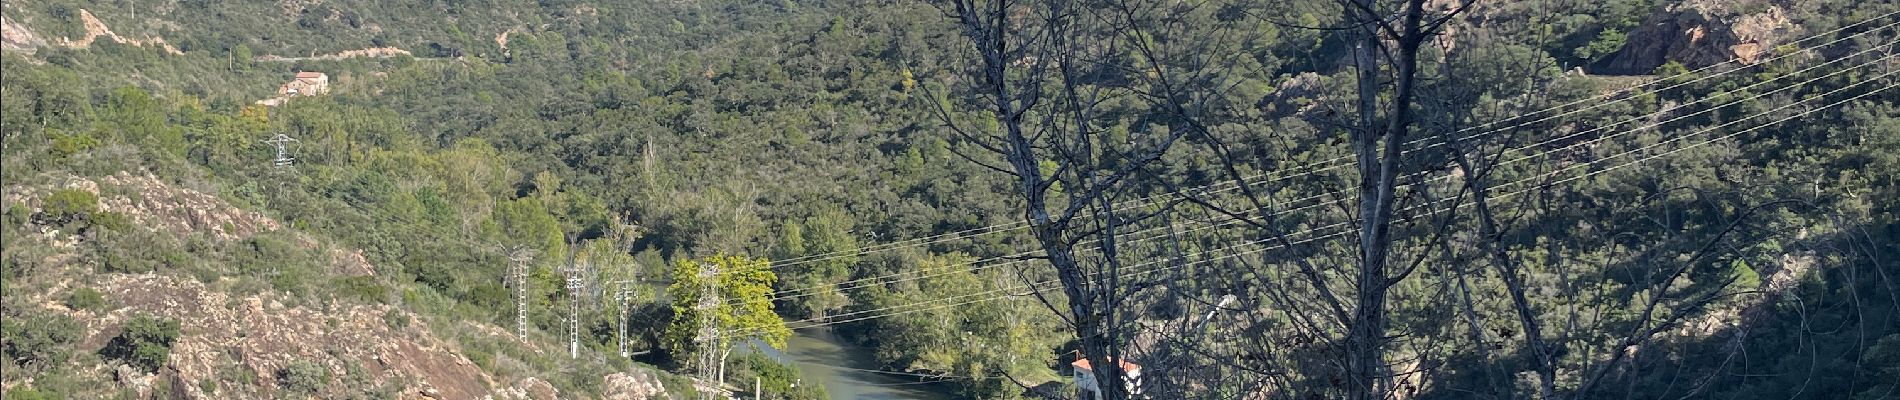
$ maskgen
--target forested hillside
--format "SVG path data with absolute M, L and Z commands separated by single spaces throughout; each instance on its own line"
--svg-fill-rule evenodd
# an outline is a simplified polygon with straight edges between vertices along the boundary
M 828 398 L 798 364 L 736 349 L 827 329 L 868 350 L 878 367 L 959 398 L 1073 398 L 1073 362 L 1141 364 L 1140 393 L 1105 392 L 1111 398 L 1757 398 L 1876 399 L 1900 396 L 1900 174 L 1899 3 L 1840 0 L 1380 1 L 536 1 L 311 0 L 282 2 L 5 0 L 0 89 L 0 193 L 6 398 L 687 398 L 722 387 L 736 397 Z M 296 81 L 321 72 L 321 91 Z

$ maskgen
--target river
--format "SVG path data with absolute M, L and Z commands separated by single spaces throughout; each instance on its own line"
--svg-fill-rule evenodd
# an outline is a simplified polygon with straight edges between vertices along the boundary
M 885 400 L 889 399 L 926 400 L 948 400 L 953 398 L 945 392 L 953 389 L 947 384 L 921 381 L 915 377 L 873 372 L 877 367 L 870 350 L 850 343 L 838 337 L 828 330 L 797 330 L 787 343 L 787 349 L 780 351 L 763 346 L 767 355 L 782 361 L 790 361 L 801 373 L 802 379 L 821 382 L 833 400 Z

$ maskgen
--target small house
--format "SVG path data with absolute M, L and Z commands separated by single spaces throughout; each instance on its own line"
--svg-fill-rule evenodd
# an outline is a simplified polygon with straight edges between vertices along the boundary
M 292 80 L 279 87 L 278 94 L 285 96 L 294 96 L 298 95 L 311 96 L 326 94 L 329 90 L 329 79 L 326 74 L 319 72 L 302 71 L 297 73 Z
M 1080 400 L 1099 400 L 1103 398 L 1101 394 L 1098 381 L 1095 377 L 1095 368 L 1085 356 L 1071 363 L 1074 368 L 1074 379 L 1079 390 Z M 1121 358 L 1121 360 L 1111 360 L 1118 365 L 1122 371 L 1124 390 L 1127 394 L 1136 395 L 1141 393 L 1140 388 L 1141 366 Z

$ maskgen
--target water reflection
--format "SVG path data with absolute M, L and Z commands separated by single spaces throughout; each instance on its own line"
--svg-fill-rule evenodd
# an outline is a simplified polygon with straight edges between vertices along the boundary
M 953 389 L 949 384 L 923 381 L 915 377 L 872 372 L 877 368 L 870 350 L 850 344 L 827 330 L 798 330 L 788 341 L 788 349 L 782 352 L 760 345 L 768 356 L 781 360 L 790 360 L 800 371 L 803 380 L 821 382 L 833 400 L 880 400 L 891 399 L 948 400 L 954 398 L 946 393 Z

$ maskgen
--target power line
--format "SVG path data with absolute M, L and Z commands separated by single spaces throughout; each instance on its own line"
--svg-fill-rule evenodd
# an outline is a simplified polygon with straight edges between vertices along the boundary
M 1493 197 L 1499 199 L 1515 196 L 1534 190 L 1602 174 L 1625 167 L 1712 143 L 1809 115 L 1900 86 L 1900 84 L 1890 84 L 1878 89 L 1725 135 L 1580 175 L 1562 179 L 1536 187 L 1528 187 Z M 1592 161 L 1567 166 L 1538 177 L 1521 179 L 1499 187 L 1546 178 L 1552 178 L 1561 173 L 1607 160 L 1640 152 L 1720 129 L 1762 116 L 1857 87 L 1865 83 L 1886 78 L 1900 71 L 1891 71 L 1867 80 L 1832 90 L 1821 95 L 1802 99 L 1779 107 L 1685 135 Z M 972 300 L 835 321 L 817 322 L 791 329 L 805 329 L 901 315 L 1017 296 L 1022 294 L 1007 294 L 1000 296 L 986 297 Z M 1054 282 L 1052 279 L 1038 282 L 943 299 L 886 307 L 872 311 L 887 311 L 899 308 L 966 298 L 985 296 L 1021 289 L 1031 289 Z M 1129 272 L 1118 276 L 1123 277 L 1150 273 L 1271 250 L 1285 246 L 1278 246 L 1252 250 L 1180 265 Z M 1290 244 L 1302 244 L 1352 232 L 1355 228 L 1300 240 Z M 1224 248 L 1224 250 L 1261 243 L 1267 238 Z M 1134 265 L 1139 266 L 1156 264 L 1165 260 L 1159 260 Z M 1462 207 L 1467 203 L 1461 200 L 1453 207 Z M 793 322 L 813 322 L 811 319 Z M 1443 203 L 1443 199 L 1432 203 Z M 1091 277 L 1100 273 L 1090 273 Z
M 1801 82 L 1708 108 L 1621 132 L 1569 145 L 1541 153 L 1545 155 L 1587 144 L 1599 143 L 1614 137 L 1631 134 L 1639 130 L 1656 127 L 1707 113 L 1747 101 L 1754 100 L 1886 60 L 1894 56 L 1889 56 L 1846 68 Z M 1516 150 L 1526 150 L 1604 130 L 1624 124 L 1663 114 L 1705 102 L 1715 96 L 1704 96 L 1691 102 L 1673 105 L 1667 108 L 1631 118 L 1614 124 L 1603 125 L 1521 147 Z M 834 290 L 842 291 L 882 284 L 890 284 L 946 275 L 954 272 L 942 272 L 932 275 L 924 275 L 886 281 L 885 278 L 919 274 L 923 272 L 914 270 L 875 277 L 862 278 L 841 282 Z M 1740 88 L 1721 92 L 1726 95 L 1742 92 L 1798 75 L 1877 50 L 1880 47 L 1872 47 L 1853 54 L 1808 67 L 1793 73 L 1779 76 Z M 1027 261 L 1021 258 L 1035 255 L 1038 251 L 1028 251 L 1006 256 L 992 257 L 972 262 L 967 265 L 974 265 L 1004 259 L 1017 259 L 1009 262 L 988 265 L 971 269 L 973 271 L 999 266 L 1016 264 Z M 817 295 L 822 286 L 789 290 L 773 297 L 772 301 L 795 299 Z M 1295 203 L 1321 199 L 1326 196 L 1340 194 L 1339 189 L 1326 193 L 1318 194 L 1288 202 Z M 1233 218 L 1218 224 L 1191 229 L 1187 232 L 1219 228 L 1238 223 Z M 1297 212 L 1325 205 L 1319 202 L 1279 212 L 1284 214 Z M 1498 165 L 1514 164 L 1539 155 L 1525 155 L 1503 162 Z M 1134 232 L 1138 235 L 1161 230 L 1165 227 L 1156 227 Z M 1164 235 L 1135 239 L 1130 243 L 1137 243 L 1164 237 Z M 1429 172 L 1418 172 L 1405 177 L 1411 179 L 1430 174 Z M 1449 176 L 1439 176 L 1431 180 L 1449 179 Z
M 790 258 L 774 263 L 774 267 L 788 267 L 833 259 L 928 245 L 987 234 L 1011 231 L 1025 227 L 1028 222 L 1016 221 L 895 242 L 880 244 L 852 250 L 842 250 Z M 1518 120 L 1587 102 L 1593 102 L 1680 77 L 1704 72 L 1726 64 L 1715 64 L 1679 74 L 1656 78 L 1618 90 L 1540 110 L 1514 118 Z M 1631 100 L 1637 97 L 1624 97 L 1617 100 L 1596 103 L 1590 106 L 1468 136 L 1469 139 L 1539 123 Z M 1803 52 L 1795 51 L 1720 72 L 1673 84 L 1656 90 L 1668 90 L 1798 55 Z M 1831 35 L 1871 22 L 1899 15 L 1900 10 L 1880 16 L 1845 25 L 1829 31 L 1799 39 L 1789 44 L 1799 44 Z M 1326 166 L 1315 169 L 1311 168 L 1291 175 L 1273 177 L 1274 180 L 1284 180 L 1342 167 L 1351 157 L 1342 156 L 1320 162 Z M 1171 192 L 1148 196 L 1119 203 L 1114 207 L 1142 207 L 1179 194 Z M 1831 46 L 1863 35 L 1900 24 L 1891 24 L 1846 36 L 1807 49 Z M 1457 132 L 1464 132 L 1501 124 L 1513 120 L 1504 119 L 1462 129 Z M 1234 186 L 1213 191 L 1217 193 L 1238 189 L 1238 183 L 1224 182 L 1217 184 L 1202 185 L 1202 189 L 1223 184 Z M 1411 151 L 1420 151 L 1440 146 L 1443 142 L 1435 142 Z M 1240 179 L 1250 181 L 1273 173 L 1261 173 Z M 1408 146 L 1429 140 L 1429 138 L 1419 138 L 1404 144 Z
M 1883 91 L 1900 86 L 1900 84 L 1894 84 L 1856 96 L 1790 116 L 1698 143 L 1595 171 L 1579 176 L 1567 178 L 1544 185 L 1546 187 L 1597 175 L 1671 154 L 1726 139 L 1808 115 L 1821 110 L 1827 109 Z M 1635 153 L 1662 145 L 1679 141 L 1688 137 L 1706 133 L 1766 114 L 1764 113 L 1751 116 L 1658 143 L 1627 151 L 1600 160 L 1572 165 L 1544 175 L 1544 177 L 1553 177 L 1557 174 L 1583 166 L 1593 165 L 1597 162 Z M 910 310 L 888 314 L 857 318 L 850 320 L 821 323 L 793 328 L 801 329 L 845 323 L 905 314 L 910 313 L 963 305 L 1015 296 L 1009 295 L 935 306 L 922 309 Z M 1493 197 L 1495 199 L 1506 198 L 1538 189 L 1538 187 L 1530 187 Z M 1354 228 L 1343 231 L 1308 239 L 1294 244 L 1299 244 L 1351 232 Z M 1776 108 L 1767 112 L 1777 111 L 1808 102 L 1809 98 Z M 1860 84 L 1859 83 L 1835 90 L 1816 98 L 1840 92 Z M 1228 247 L 1227 249 L 1259 243 L 1263 241 L 1255 241 Z M 1249 254 L 1271 249 L 1270 247 L 1238 254 Z M 1129 274 L 1143 274 L 1153 272 L 1153 269 L 1142 271 L 1132 272 Z M 1039 285 L 1054 283 L 1050 280 L 1043 280 L 1032 285 Z M 1873 79 L 1886 78 L 1894 73 L 1890 72 Z M 1529 181 L 1537 178 L 1526 178 L 1511 184 Z M 978 294 L 987 294 L 1005 291 L 1000 289 Z M 1027 284 L 1015 288 L 1031 288 Z M 906 305 L 917 305 L 926 303 L 912 303 Z M 1457 206 L 1462 206 L 1466 203 L 1461 201 Z M 1167 269 L 1181 268 L 1178 266 Z M 1231 256 L 1220 257 L 1227 258 Z

